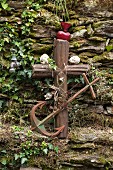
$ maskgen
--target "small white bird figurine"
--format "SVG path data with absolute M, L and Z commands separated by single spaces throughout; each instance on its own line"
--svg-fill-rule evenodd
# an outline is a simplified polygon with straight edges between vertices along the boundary
M 43 54 L 42 56 L 41 54 L 40 60 L 41 64 L 48 64 L 48 62 L 49 56 L 47 54 Z
M 48 94 L 47 92 L 45 96 L 44 94 L 45 100 L 48 100 L 52 98 L 52 93 L 48 92 Z
M 76 55 L 71 57 L 70 56 L 69 62 L 72 64 L 79 64 L 80 62 L 80 58 Z

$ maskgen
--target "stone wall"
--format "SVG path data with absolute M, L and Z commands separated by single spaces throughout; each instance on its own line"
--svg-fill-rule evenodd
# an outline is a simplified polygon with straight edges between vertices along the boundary
M 69 58 L 72 55 L 78 55 L 81 60 L 80 64 L 85 63 L 91 65 L 91 70 L 86 74 L 91 82 L 95 77 L 100 77 L 100 80 L 93 86 L 97 97 L 94 101 L 91 97 L 90 91 L 87 90 L 86 92 L 82 94 L 68 106 L 69 114 L 69 134 L 68 139 L 60 141 L 56 138 L 52 141 L 54 145 L 59 147 L 59 151 L 57 155 L 54 151 L 50 151 L 47 157 L 44 155 L 30 159 L 28 163 L 31 166 L 55 168 L 65 166 L 65 168 L 78 169 L 91 167 L 92 169 L 99 168 L 97 169 L 113 168 L 113 145 L 112 147 L 113 139 L 113 130 L 112 132 L 113 124 L 113 4 L 112 0 L 105 1 L 101 2 L 101 0 L 80 0 L 76 2 L 71 0 L 68 2 L 69 17 L 70 17 L 69 21 L 72 25 L 69 31 L 71 34 Z M 2 109 L 0 121 L 0 140 L 1 146 L 7 148 L 8 152 L 7 154 L 2 153 L 3 156 L 7 156 L 11 151 L 13 158 L 14 154 L 19 151 L 21 147 L 21 143 L 27 141 L 27 137 L 32 143 L 31 147 L 38 146 L 44 139 L 47 143 L 51 142 L 49 138 L 32 133 L 28 138 L 29 127 L 28 128 L 28 132 L 25 132 L 26 128 L 24 128 L 19 132 L 14 130 L 9 124 L 13 122 L 20 123 L 20 130 L 22 125 L 26 125 L 26 119 L 29 126 L 29 113 L 32 107 L 39 99 L 43 99 L 42 94 L 44 95 L 43 91 L 40 91 L 44 84 L 38 84 L 38 92 L 35 88 L 33 83 L 34 79 L 31 78 L 32 83 L 30 85 L 27 79 L 22 79 L 21 84 L 17 85 L 20 87 L 19 92 L 15 90 L 13 95 L 16 94 L 21 96 L 23 102 L 19 101 L 15 95 L 12 101 L 11 95 L 13 92 L 14 88 L 13 83 L 6 87 L 8 91 L 4 92 L 4 84 L 11 83 L 12 78 L 9 72 L 11 59 L 10 54 L 10 48 L 12 44 L 6 36 L 5 43 L 3 45 L 1 41 L 1 47 L 5 46 L 5 50 L 1 50 L 0 55 L 0 68 L 2 72 L 0 80 L 2 83 L 1 87 L 2 91 L 0 94 L 0 101 L 5 101 L 7 105 L 2 105 Z M 62 14 L 58 11 L 58 15 L 55 15 L 56 11 L 53 4 L 50 2 L 44 4 L 43 8 L 36 9 L 36 3 L 33 12 L 37 17 L 35 18 L 35 22 L 32 23 L 28 34 L 22 34 L 22 26 L 25 26 L 25 22 L 23 22 L 22 15 L 23 10 L 27 10 L 32 12 L 30 4 L 29 5 L 24 1 L 7 1 L 12 10 L 1 10 L 0 19 L 0 24 L 1 28 L 7 23 L 11 26 L 7 28 L 12 30 L 12 34 L 7 36 L 13 36 L 13 28 L 17 28 L 15 36 L 22 40 L 22 42 L 30 47 L 31 53 L 37 64 L 41 54 L 46 53 L 52 57 L 53 55 L 53 43 L 56 36 L 56 32 L 61 29 L 59 19 Z M 78 77 L 69 84 L 69 97 L 83 87 L 84 87 L 83 78 L 81 83 L 81 77 Z M 41 119 L 44 115 L 40 112 L 39 116 Z M 1 121 L 8 124 L 7 126 L 1 124 Z M 10 152 L 9 148 L 13 148 Z M 12 164 L 9 165 L 12 169 Z M 17 165 L 18 169 L 20 164 Z M 30 37 L 30 43 L 28 41 Z M 0 33 L 2 34 L 2 29 Z
M 102 3 L 99 0 L 95 1 L 89 1 L 83 0 L 85 1 L 78 1 L 78 3 L 68 2 L 69 20 L 68 22 L 72 24 L 72 26 L 69 30 L 71 34 L 70 47 L 70 53 L 69 57 L 72 55 L 78 55 L 81 60 L 80 64 L 83 63 L 87 63 L 91 66 L 91 70 L 87 74 L 92 81 L 96 76 L 100 77 L 100 81 L 95 85 L 95 91 L 97 95 L 97 100 L 92 100 L 89 91 L 88 92 L 78 97 L 74 104 L 73 108 L 74 112 L 79 113 L 83 109 L 83 113 L 87 115 L 86 109 L 91 113 L 95 113 L 99 115 L 103 114 L 106 118 L 107 115 L 112 117 L 113 113 L 113 106 L 112 108 L 113 100 L 113 92 L 112 88 L 113 82 L 113 29 L 113 4 L 111 1 Z M 53 41 L 56 36 L 56 32 L 61 29 L 59 19 L 60 21 L 61 11 L 58 11 L 58 15 L 55 15 L 56 9 L 55 11 L 54 6 L 51 2 L 45 3 L 45 5 L 37 10 L 30 9 L 30 5 L 26 6 L 26 2 L 24 1 L 21 2 L 17 1 L 8 1 L 9 7 L 11 7 L 11 11 L 6 11 L 2 10 L 0 18 L 1 25 L 7 23 L 12 25 L 17 25 L 17 31 L 22 41 L 26 41 L 29 37 L 32 42 L 30 46 L 32 50 L 34 59 L 35 59 L 36 63 L 42 53 L 46 53 L 52 57 L 53 55 Z M 22 26 L 25 24 L 22 19 L 22 12 L 26 9 L 35 13 L 37 17 L 35 17 L 35 22 L 32 24 L 28 35 L 21 35 L 22 30 Z M 10 64 L 11 60 L 8 59 L 9 51 L 1 51 L 1 64 L 3 69 L 9 69 Z M 39 100 L 35 95 L 31 95 L 31 99 Z M 10 44 L 6 44 L 6 48 L 10 48 Z M 78 91 L 79 87 L 73 90 Z M 26 99 L 30 100 L 30 96 Z M 4 98 L 4 93 L 1 97 Z

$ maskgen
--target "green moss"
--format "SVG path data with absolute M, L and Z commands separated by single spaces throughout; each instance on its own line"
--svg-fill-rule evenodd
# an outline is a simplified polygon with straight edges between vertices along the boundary
M 107 52 L 105 52 L 101 55 L 97 55 L 93 57 L 92 61 L 95 62 L 104 61 L 109 60 L 107 61 L 113 60 L 113 59 L 109 57 L 109 53 Z
M 95 37 L 90 37 L 89 40 L 98 41 L 103 42 L 107 41 L 105 40 L 107 39 L 100 37 L 93 36 Z
M 88 58 L 89 60 L 88 56 L 82 55 L 84 56 L 80 55 L 79 58 L 80 56 L 81 62 L 86 63 L 88 63 Z
M 95 53 L 87 52 L 83 52 L 79 55 L 81 56 L 85 56 L 90 57 L 90 58 L 95 56 L 97 54 Z
M 49 11 L 54 12 L 54 9 L 55 7 L 53 3 L 47 2 L 49 3 L 46 3 L 43 7 Z
M 33 44 L 32 48 L 34 52 L 35 51 L 38 52 L 40 54 L 51 52 L 52 52 L 53 45 L 39 44 L 38 42 L 37 44 Z
M 106 158 L 103 156 L 102 155 L 99 159 L 99 162 L 105 165 L 106 163 Z
M 103 23 L 102 21 L 97 21 L 99 22 L 93 23 L 93 27 L 96 28 L 100 27 L 104 24 Z
M 110 43 L 113 43 L 113 39 L 112 40 L 111 38 Z
M 82 45 L 78 42 L 73 42 L 73 46 L 76 48 L 78 48 Z
M 76 28 L 72 31 L 79 31 L 86 28 L 84 27 L 86 26 L 79 26 L 75 27 Z
M 5 67 L 8 68 L 10 67 L 10 61 L 5 60 L 7 59 L 1 58 L 0 59 L 0 64 Z
M 70 19 L 70 23 L 73 27 L 75 24 L 75 26 L 79 24 L 79 20 L 75 19 L 71 20 Z

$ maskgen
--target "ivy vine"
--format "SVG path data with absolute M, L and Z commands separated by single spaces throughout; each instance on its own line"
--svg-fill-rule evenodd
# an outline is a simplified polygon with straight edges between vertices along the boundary
M 29 0 L 25 1 L 26 6 L 19 12 L 17 21 L 15 18 L 15 12 L 13 12 L 14 8 L 13 10 L 9 5 L 8 0 L 3 0 L 1 1 L 0 2 L 0 11 L 3 11 L 4 18 L 6 18 L 0 25 L 0 56 L 1 54 L 0 61 L 0 108 L 3 112 L 8 108 L 4 106 L 8 106 L 7 101 L 9 100 L 13 100 L 18 102 L 21 104 L 23 103 L 24 99 L 32 98 L 34 97 L 34 93 L 36 93 L 36 90 L 41 88 L 42 87 L 41 82 L 36 80 L 32 79 L 32 65 L 39 62 L 39 59 L 34 57 L 34 54 L 32 49 L 33 39 L 30 38 L 29 35 L 32 29 L 33 24 L 35 23 L 39 13 L 42 6 L 46 1 L 44 0 L 40 0 L 38 3 L 33 0 Z M 11 73 L 9 72 L 10 68 L 11 60 L 14 55 L 20 64 L 19 68 L 17 68 L 15 72 Z M 29 95 L 24 95 L 27 93 L 23 90 L 23 86 L 25 88 L 30 88 L 29 93 Z M 8 10 L 11 17 L 12 16 L 10 21 L 9 19 L 8 21 L 7 12 Z M 31 86 L 32 88 L 32 94 L 30 94 L 31 92 Z M 14 49 L 13 51 L 12 53 L 12 49 Z

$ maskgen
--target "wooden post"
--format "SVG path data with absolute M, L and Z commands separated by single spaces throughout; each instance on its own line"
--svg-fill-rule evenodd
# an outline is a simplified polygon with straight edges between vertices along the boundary
M 59 72 L 55 75 L 55 79 L 54 80 L 55 86 L 59 88 L 60 93 L 58 97 L 58 107 L 62 106 L 61 105 L 61 104 L 65 104 L 67 97 L 67 78 L 66 67 L 68 63 L 69 49 L 69 42 L 65 40 L 63 40 L 57 39 L 56 41 L 55 39 L 54 46 L 54 59 L 58 68 Z M 59 138 L 66 138 L 68 133 L 68 112 L 66 107 L 61 113 L 56 116 L 56 121 L 55 119 L 56 125 L 56 127 L 61 127 L 59 126 L 65 125 L 64 131 L 59 134 Z

